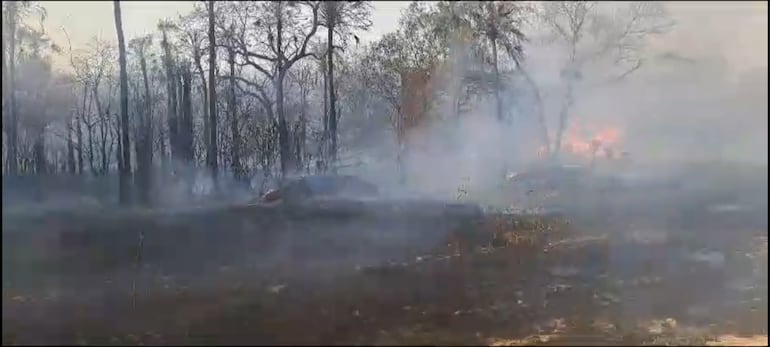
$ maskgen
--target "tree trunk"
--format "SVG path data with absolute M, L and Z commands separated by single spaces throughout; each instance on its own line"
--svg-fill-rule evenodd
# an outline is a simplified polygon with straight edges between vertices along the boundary
M 128 205 L 131 201 L 130 193 L 131 185 L 131 167 L 130 152 L 129 129 L 128 104 L 128 88 L 125 41 L 123 31 L 120 5 L 120 1 L 114 0 L 114 16 L 118 41 L 120 73 L 120 92 L 121 114 L 121 122 L 122 154 L 121 158 L 123 163 L 120 175 L 119 192 L 120 196 L 119 200 L 122 205 Z
M 94 147 L 93 124 L 91 123 L 87 124 L 88 135 L 88 154 L 89 168 L 92 175 L 96 175 L 97 174 L 94 156 Z
M 108 157 L 106 148 L 107 126 L 109 118 L 109 107 L 107 110 L 103 110 L 102 104 L 98 95 L 99 81 L 97 80 L 93 88 L 93 96 L 97 109 L 99 125 L 99 140 L 101 168 L 93 173 L 104 175 L 108 172 Z M 93 149 L 93 146 L 89 144 L 89 148 Z M 89 139 L 89 143 L 94 140 Z M 89 127 L 89 135 L 91 133 Z
M 95 124 L 90 112 L 92 103 L 96 104 L 97 112 L 97 118 L 102 117 L 102 109 L 100 100 L 98 94 L 99 81 L 96 79 L 92 92 L 92 98 L 90 98 L 86 111 L 87 118 L 85 124 L 87 129 L 88 139 L 88 160 L 90 172 L 94 176 L 98 174 L 96 167 L 94 153 L 94 129 Z
M 106 175 L 109 170 L 109 160 L 107 148 L 107 139 L 108 127 L 109 113 L 106 113 L 100 121 L 99 131 L 100 139 L 101 166 L 100 173 L 102 175 Z
M 163 31 L 161 44 L 164 52 L 163 60 L 166 76 L 167 100 L 167 123 L 168 131 L 169 151 L 168 155 L 172 158 L 176 158 L 178 154 L 177 125 L 177 104 L 176 75 L 174 72 L 174 66 L 172 59 L 166 31 Z M 172 159 L 172 168 L 174 164 Z
M 76 126 L 76 134 L 78 146 L 77 147 L 77 173 L 82 175 L 83 171 L 84 161 L 83 154 L 83 141 L 82 124 L 84 120 L 84 116 L 86 112 L 86 101 L 88 93 L 88 89 L 86 84 L 84 84 L 83 89 L 83 95 L 82 106 L 80 115 L 76 118 L 75 122 Z
M 116 152 L 115 152 L 118 169 L 119 174 L 122 174 L 123 170 L 123 160 L 122 143 L 120 127 L 120 116 L 117 114 L 116 118 L 114 139 L 117 144 Z
M 9 42 L 8 67 L 9 89 L 8 93 L 9 105 L 9 132 L 8 174 L 13 176 L 18 174 L 18 118 L 16 106 L 15 89 L 15 76 L 16 72 L 15 59 L 16 46 L 17 6 L 16 1 L 10 1 L 7 8 L 10 33 L 8 33 L 10 38 Z
M 327 160 L 326 156 L 328 153 L 329 129 L 329 117 L 328 100 L 329 96 L 328 79 L 328 75 L 326 72 L 329 63 L 325 64 L 326 67 L 322 67 L 324 88 L 323 91 L 323 105 L 324 109 L 323 120 L 323 128 L 321 150 L 320 156 L 323 164 L 318 168 L 325 171 L 326 167 L 325 163 Z
M 2 124 L 9 124 L 10 120 L 7 118 L 9 113 L 8 106 L 9 108 L 9 102 L 7 98 L 9 89 L 8 84 L 8 76 L 6 48 L 6 38 L 4 33 L 0 43 L 2 55 L 1 63 L 2 65 Z M 3 162 L 3 175 L 6 174 L 8 169 L 7 164 L 8 162 L 7 143 L 3 143 L 3 155 L 4 153 Z M 4 129 L 7 137 L 11 136 L 8 130 L 5 126 Z
M 170 165 L 169 157 L 167 154 L 167 142 L 166 144 L 168 130 L 164 130 L 161 125 L 158 130 L 159 148 L 159 152 L 161 160 L 161 166 L 163 175 L 168 172 Z
M 333 12 L 329 17 L 327 40 L 328 46 L 328 68 L 327 68 L 329 88 L 329 124 L 330 146 L 330 162 L 332 170 L 336 172 L 337 150 L 337 124 L 336 101 L 336 96 L 334 83 L 333 42 L 335 22 L 334 24 L 335 15 Z
M 169 153 L 172 159 L 172 167 L 175 170 L 176 165 L 181 157 L 179 135 L 180 111 L 179 107 L 180 103 L 179 97 L 180 93 L 180 84 L 179 80 L 180 78 L 173 69 L 169 89 L 170 97 L 169 95 L 170 110 L 168 113 L 168 119 L 167 119 L 169 131 Z
M 179 156 L 179 164 L 187 162 L 185 146 L 185 135 L 186 137 L 185 128 L 185 96 L 184 98 L 185 81 L 187 81 L 191 84 L 191 78 L 190 67 L 187 65 L 181 65 L 177 67 L 178 77 L 180 78 L 176 79 L 177 105 L 177 121 L 176 125 L 177 129 L 177 136 Z M 190 118 L 191 116 L 191 104 L 190 107 Z
M 192 77 L 189 66 L 184 66 L 182 70 L 182 113 L 179 125 L 180 156 L 183 162 L 189 164 L 193 163 L 194 156 L 193 145 L 193 135 L 192 106 L 191 91 Z
M 298 166 L 304 169 L 305 163 L 303 155 L 305 155 L 307 127 L 306 113 L 307 105 L 307 91 L 306 87 L 303 87 L 303 91 L 301 97 L 300 124 L 300 130 L 298 147 Z
M 567 71 L 562 73 L 562 77 L 566 77 L 566 95 L 559 114 L 559 121 L 557 130 L 555 147 L 553 150 L 553 159 L 558 160 L 561 152 L 562 138 L 567 125 L 568 117 L 568 113 L 574 102 L 574 80 L 577 74 L 578 68 L 576 64 L 576 55 L 577 33 L 573 33 L 571 42 L 571 46 Z
M 74 148 L 73 143 L 74 139 L 73 136 L 74 136 L 72 127 L 73 119 L 71 118 L 67 120 L 66 130 L 67 128 L 67 172 L 71 174 L 75 174 L 75 169 L 76 163 L 75 165 Z
M 281 172 L 281 179 L 285 178 L 286 173 L 289 169 L 291 157 L 288 129 L 284 113 L 283 102 L 283 71 L 279 75 L 276 85 L 277 104 L 278 124 L 278 136 Z
M 276 102 L 278 122 L 278 135 L 279 145 L 280 167 L 281 172 L 280 179 L 283 180 L 289 168 L 291 158 L 290 143 L 287 124 L 285 118 L 283 101 L 283 82 L 286 71 L 283 62 L 279 62 L 277 78 L 275 82 L 276 94 Z M 282 47 L 282 33 L 283 27 L 282 16 L 279 7 L 277 26 L 277 49 L 279 58 L 283 56 Z
M 573 102 L 573 85 L 571 80 L 568 80 L 566 88 L 566 96 L 559 113 L 559 120 L 556 137 L 556 141 L 553 150 L 553 157 L 558 160 L 561 150 L 563 134 L 566 129 L 568 114 Z
M 214 6 L 214 1 L 210 0 L 208 4 L 209 8 L 208 18 L 209 22 L 208 30 L 209 40 L 209 104 L 209 143 L 207 155 L 207 159 L 211 173 L 215 191 L 217 188 L 218 162 L 217 157 L 218 152 L 217 139 L 216 87 L 215 75 L 216 69 L 216 50 L 215 29 Z
M 208 161 L 207 156 L 209 152 L 210 141 L 209 136 L 210 129 L 209 102 L 208 84 L 202 67 L 201 60 L 202 59 L 201 52 L 195 49 L 193 54 L 196 68 L 198 71 L 198 75 L 200 78 L 200 92 L 202 104 L 201 110 L 203 123 L 203 131 L 201 135 L 201 139 L 206 155 L 206 163 L 208 166 Z
M 194 132 L 192 114 L 192 100 L 191 96 L 192 80 L 192 74 L 189 65 L 184 65 L 181 71 L 181 93 L 181 113 L 178 128 L 180 161 L 182 165 L 179 173 L 183 181 L 187 185 L 187 189 L 188 194 L 192 194 L 195 165 L 194 164 L 194 155 L 193 140 Z
M 44 138 L 44 134 L 42 130 L 36 137 L 33 146 L 33 153 L 35 165 L 35 173 L 38 175 L 45 175 L 47 172 L 47 166 L 45 152 Z
M 142 204 L 150 204 L 150 192 L 152 188 L 151 176 L 152 156 L 152 129 L 151 125 L 152 111 L 152 105 L 145 58 L 143 54 L 140 58 L 140 67 L 145 91 L 144 96 L 145 108 L 143 113 L 140 117 L 140 127 L 137 144 L 138 155 L 137 159 L 137 171 L 139 187 L 139 197 Z
M 236 103 L 236 82 L 234 78 L 231 78 L 229 88 L 228 109 L 230 114 L 231 138 L 232 136 L 231 151 L 231 167 L 235 178 L 238 179 L 242 178 L 240 152 L 241 143 L 238 125 Z M 235 53 L 231 46 L 228 46 L 228 61 L 230 69 L 230 76 L 235 76 Z
M 500 78 L 498 64 L 498 56 L 496 40 L 492 39 L 490 41 L 492 48 L 493 62 L 494 84 L 494 92 L 496 104 L 496 114 L 498 122 L 503 120 L 503 108 L 502 101 L 500 95 Z

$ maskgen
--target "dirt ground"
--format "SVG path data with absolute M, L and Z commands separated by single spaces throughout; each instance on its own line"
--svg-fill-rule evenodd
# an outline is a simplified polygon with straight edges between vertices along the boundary
M 430 246 L 367 263 L 367 254 L 355 254 L 337 263 L 298 257 L 313 251 L 312 244 L 332 254 L 347 254 L 347 246 L 334 242 L 340 238 L 349 240 L 361 227 L 349 219 L 327 227 L 337 229 L 349 228 L 351 233 L 328 238 L 309 233 L 308 240 L 290 239 L 293 248 L 283 248 L 284 259 L 252 257 L 248 254 L 266 254 L 279 237 L 263 231 L 277 228 L 324 229 L 324 221 L 291 219 L 288 226 L 244 220 L 224 228 L 207 218 L 189 222 L 202 228 L 217 229 L 217 240 L 228 239 L 228 243 L 216 244 L 208 233 L 192 236 L 160 222 L 123 224 L 125 234 L 153 228 L 166 230 L 166 238 L 184 240 L 162 247 L 147 236 L 145 258 L 136 260 L 142 266 L 107 266 L 106 263 L 133 263 L 134 252 L 120 252 L 120 244 L 133 251 L 138 239 L 90 236 L 74 241 L 46 241 L 46 233 L 20 242 L 3 232 L 3 344 L 253 344 L 502 345 L 617 345 L 624 344 L 693 345 L 767 344 L 767 228 L 726 218 L 635 218 L 616 214 L 614 219 L 589 225 L 577 222 L 558 224 L 517 223 L 504 217 L 471 224 L 458 224 Z M 39 259 L 47 243 L 50 257 L 68 255 L 69 259 L 54 266 Z M 86 240 L 105 247 L 100 250 L 64 246 Z M 236 229 L 263 230 L 251 239 Z M 407 224 L 389 225 L 391 232 Z M 13 242 L 17 253 L 7 255 Z M 38 256 L 23 258 L 24 251 Z M 394 254 L 390 249 L 382 249 L 382 254 Z M 165 253 L 171 260 L 157 260 Z M 375 253 L 374 247 L 362 253 Z

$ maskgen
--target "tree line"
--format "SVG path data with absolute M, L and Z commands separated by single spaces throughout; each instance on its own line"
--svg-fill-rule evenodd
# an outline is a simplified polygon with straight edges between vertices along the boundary
M 223 177 L 242 182 L 256 175 L 281 178 L 298 173 L 335 171 L 373 136 L 393 136 L 401 151 L 408 150 L 407 132 L 422 120 L 437 115 L 448 122 L 465 116 L 481 102 L 493 105 L 493 117 L 501 122 L 509 121 L 518 104 L 530 105 L 525 114 L 537 119 L 539 139 L 552 156 L 558 157 L 562 136 L 585 74 L 593 73 L 592 64 L 613 67 L 611 75 L 594 78 L 610 83 L 621 80 L 641 67 L 646 36 L 665 32 L 671 26 L 660 4 L 643 2 L 619 5 L 584 2 L 412 2 L 402 13 L 396 30 L 368 43 L 357 36 L 372 27 L 373 4 L 363 1 L 279 1 L 239 2 L 197 1 L 189 13 L 159 21 L 153 33 L 126 39 L 119 0 L 113 2 L 117 38 L 94 38 L 83 48 L 74 49 L 69 42 L 52 42 L 42 26 L 46 9 L 34 1 L 3 1 L 3 176 L 64 174 L 100 176 L 119 173 L 119 201 L 124 204 L 152 204 L 154 187 L 172 180 L 186 182 L 191 188 L 195 173 L 203 172 L 213 179 L 216 192 Z M 560 72 L 565 91 L 554 136 L 550 139 L 540 88 L 530 72 L 526 46 L 560 43 L 566 55 Z M 52 67 L 52 54 L 68 57 L 68 73 L 55 71 Z M 410 98 L 423 101 L 415 108 Z

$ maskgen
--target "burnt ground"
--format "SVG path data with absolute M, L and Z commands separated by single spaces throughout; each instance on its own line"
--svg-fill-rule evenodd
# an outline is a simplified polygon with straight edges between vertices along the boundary
M 279 211 L 248 207 L 165 213 L 133 211 L 46 214 L 42 216 L 3 216 L 3 344 L 75 343 L 80 344 L 440 344 L 700 344 L 724 335 L 744 337 L 767 336 L 767 205 L 747 209 L 733 199 L 749 193 L 674 194 L 667 189 L 658 193 L 634 194 L 634 199 L 622 199 L 615 193 L 594 199 L 562 217 L 543 220 L 502 215 L 479 218 L 423 212 L 429 207 L 375 212 Z M 754 194 L 766 199 L 766 187 Z

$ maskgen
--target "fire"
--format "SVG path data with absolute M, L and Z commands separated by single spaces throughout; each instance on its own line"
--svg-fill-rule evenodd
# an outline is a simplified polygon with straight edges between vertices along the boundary
M 622 135 L 620 130 L 614 127 L 585 127 L 578 123 L 574 123 L 572 127 L 569 128 L 565 134 L 562 146 L 562 150 L 579 156 L 590 157 L 603 157 L 610 158 L 614 156 L 614 152 L 612 148 L 617 145 Z

